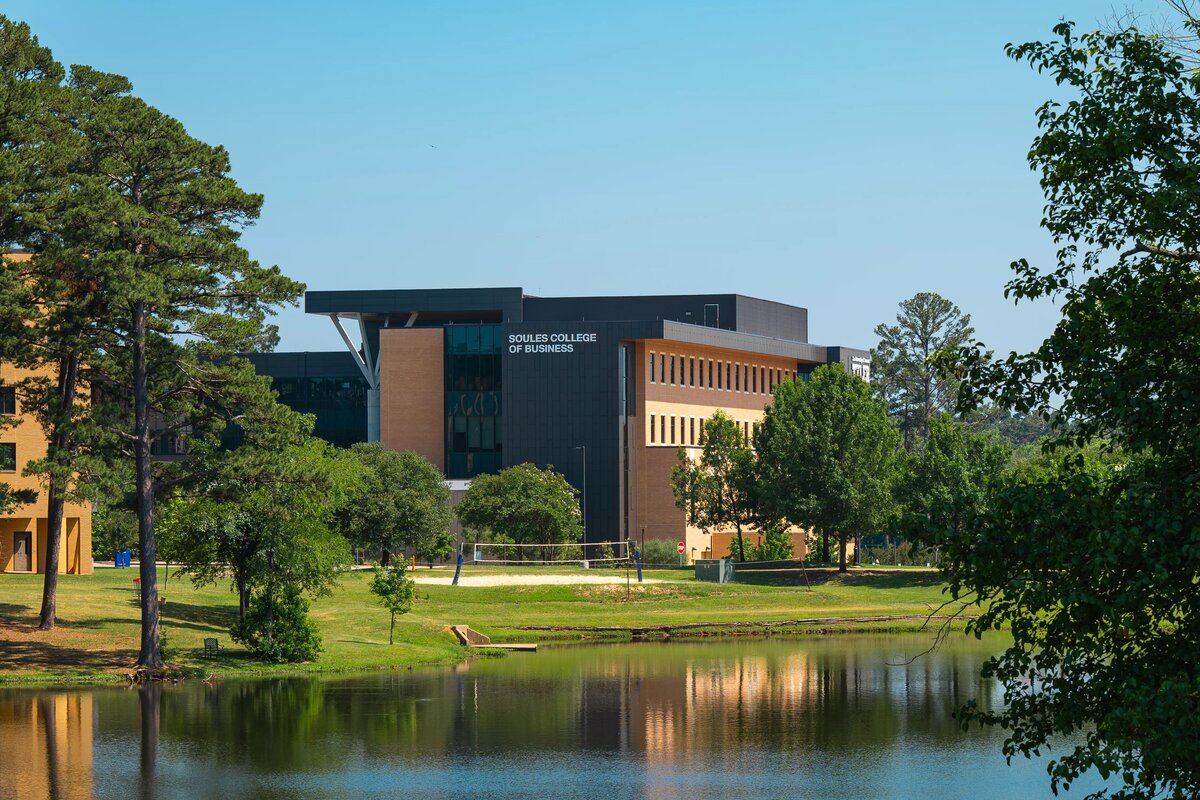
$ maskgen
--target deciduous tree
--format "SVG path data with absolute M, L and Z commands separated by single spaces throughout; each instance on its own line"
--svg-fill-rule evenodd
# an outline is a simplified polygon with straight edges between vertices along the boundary
M 463 525 L 477 532 L 489 531 L 518 544 L 571 544 L 579 542 L 583 535 L 578 493 L 566 480 L 550 466 L 543 470 L 532 464 L 526 463 L 507 468 L 495 475 L 477 476 L 454 511 Z
M 754 493 L 754 456 L 740 427 L 719 409 L 703 425 L 702 433 L 703 445 L 698 459 L 693 462 L 685 449 L 679 448 L 678 461 L 672 472 L 672 484 L 677 506 L 685 511 L 688 523 L 707 531 L 732 528 L 736 531 L 739 561 L 747 560 L 742 529 L 756 519 L 756 503 Z
M 450 522 L 449 491 L 438 468 L 418 453 L 385 450 L 379 443 L 359 443 L 351 447 L 351 455 L 362 464 L 362 479 L 337 516 L 345 534 L 354 544 L 369 547 L 379 554 L 380 563 L 387 567 L 392 552 L 406 547 L 422 557 L 448 555 L 446 545 Z
M 1056 736 L 1078 737 L 1050 767 L 1054 787 L 1064 787 L 1092 768 L 1123 782 L 1116 798 L 1189 797 L 1200 793 L 1200 757 L 1190 732 L 1200 729 L 1200 650 L 1193 623 L 1200 613 L 1200 345 L 1200 76 L 1166 48 L 1163 40 L 1131 30 L 1079 35 L 1071 23 L 1061 23 L 1051 41 L 1009 46 L 1009 55 L 1054 78 L 1057 97 L 1037 110 L 1038 134 L 1028 155 L 1046 196 L 1042 224 L 1058 245 L 1055 262 L 1042 268 L 1019 259 L 1006 294 L 1017 299 L 1053 298 L 1062 312 L 1059 322 L 1037 350 L 995 360 L 977 343 L 942 365 L 962 372 L 964 410 L 989 400 L 1022 412 L 1055 412 L 1060 442 L 1084 444 L 1103 436 L 1125 452 L 1129 463 L 1112 469 L 1069 452 L 1054 471 L 1018 475 L 993 496 L 985 513 L 947 547 L 946 573 L 955 597 L 978 603 L 981 616 L 969 624 L 976 633 L 1003 625 L 1011 630 L 1014 644 L 986 666 L 1005 686 L 1007 703 L 1000 709 L 970 708 L 968 718 L 1006 727 L 1008 755 L 1038 753 Z
M 939 547 L 948 539 L 966 534 L 968 521 L 974 519 L 985 510 L 994 483 L 1004 478 L 1012 460 L 1012 449 L 994 432 L 978 433 L 955 421 L 944 412 L 931 419 L 929 437 L 915 452 L 905 455 L 897 484 L 897 499 L 901 512 L 897 521 L 897 529 L 906 539 L 928 547 Z
M 807 381 L 787 382 L 777 388 L 773 404 L 768 407 L 756 438 L 761 505 L 768 515 L 822 533 L 824 561 L 829 562 L 829 541 L 831 534 L 839 540 L 839 569 L 845 572 L 847 543 L 851 536 L 875 533 L 890 519 L 893 509 L 891 492 L 899 435 L 888 419 L 882 403 L 864 380 L 845 372 L 839 364 L 816 368 Z
M 411 612 L 416 598 L 416 585 L 412 578 L 408 576 L 404 565 L 389 567 L 377 567 L 369 586 L 370 591 L 390 613 L 389 645 L 394 644 L 394 630 L 396 615 Z

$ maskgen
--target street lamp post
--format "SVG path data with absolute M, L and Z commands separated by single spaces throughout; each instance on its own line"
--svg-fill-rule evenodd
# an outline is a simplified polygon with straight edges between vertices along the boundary
M 586 450 L 586 445 L 578 445 L 572 449 L 582 451 L 582 483 L 581 502 L 582 506 L 581 510 L 584 533 L 584 542 L 587 543 L 587 473 Z

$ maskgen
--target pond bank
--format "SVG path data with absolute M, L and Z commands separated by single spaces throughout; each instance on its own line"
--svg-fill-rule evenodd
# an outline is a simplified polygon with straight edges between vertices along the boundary
M 397 621 L 396 646 L 387 645 L 389 615 L 367 592 L 368 573 L 356 572 L 343 575 L 331 596 L 316 599 L 310 612 L 322 635 L 324 650 L 315 664 L 269 665 L 253 660 L 245 650 L 229 640 L 228 629 L 236 620 L 236 598 L 223 584 L 197 587 L 173 574 L 162 590 L 167 655 L 178 676 L 228 678 L 407 669 L 411 667 L 458 664 L 469 656 L 449 632 L 450 625 L 467 624 L 498 642 L 551 641 L 633 638 L 632 629 L 670 628 L 675 636 L 841 632 L 847 630 L 916 630 L 945 599 L 936 573 L 923 570 L 874 571 L 813 579 L 812 586 L 696 583 L 685 570 L 654 570 L 646 575 L 657 583 L 476 586 L 419 585 L 417 608 Z M 61 576 L 59 594 L 60 624 L 51 632 L 36 631 L 41 575 L 3 575 L 4 602 L 0 604 L 0 686 L 126 682 L 137 653 L 139 611 L 132 601 L 128 570 L 103 570 L 92 576 Z M 205 660 L 201 644 L 206 636 L 220 639 L 221 656 Z M 492 568 L 487 574 L 512 575 L 517 571 Z M 570 574 L 558 567 L 537 574 Z M 820 620 L 813 624 L 795 625 L 800 620 Z M 553 630 L 571 626 L 580 630 Z

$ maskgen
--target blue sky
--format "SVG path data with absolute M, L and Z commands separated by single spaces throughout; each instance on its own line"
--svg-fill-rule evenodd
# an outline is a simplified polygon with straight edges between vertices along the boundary
M 1033 348 L 1057 317 L 1049 304 L 1012 306 L 1001 294 L 1013 258 L 1046 259 L 1053 249 L 1038 226 L 1042 197 L 1024 156 L 1034 133 L 1033 109 L 1054 90 L 1050 81 L 1003 57 L 1004 43 L 1046 37 L 1060 17 L 1094 28 L 1113 14 L 1111 3 L 1072 0 L 789 2 L 344 2 L 9 0 L 3 13 L 27 22 L 63 63 L 81 63 L 130 76 L 137 94 L 181 120 L 196 137 L 228 147 L 240 184 L 267 197 L 262 218 L 244 237 L 253 255 L 318 289 L 505 285 L 544 295 L 703 292 L 737 292 L 807 306 L 814 343 L 870 347 L 875 324 L 894 319 L 897 302 L 923 289 L 941 292 L 974 316 L 979 336 L 999 351 Z M 280 314 L 281 350 L 338 349 L 339 341 L 328 321 L 291 310 Z M 1160 9 L 1149 0 L 1133 8 Z

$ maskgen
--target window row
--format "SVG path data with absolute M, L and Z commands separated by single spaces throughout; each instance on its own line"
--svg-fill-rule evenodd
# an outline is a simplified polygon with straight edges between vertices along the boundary
M 692 446 L 702 446 L 705 441 L 705 428 L 706 418 L 700 417 L 650 413 L 648 417 L 648 444 Z M 733 420 L 743 435 L 746 444 L 750 444 L 758 426 L 757 422 Z
M 797 371 L 774 367 L 650 351 L 648 359 L 648 378 L 651 383 L 770 395 L 776 386 L 788 380 L 796 381 Z

